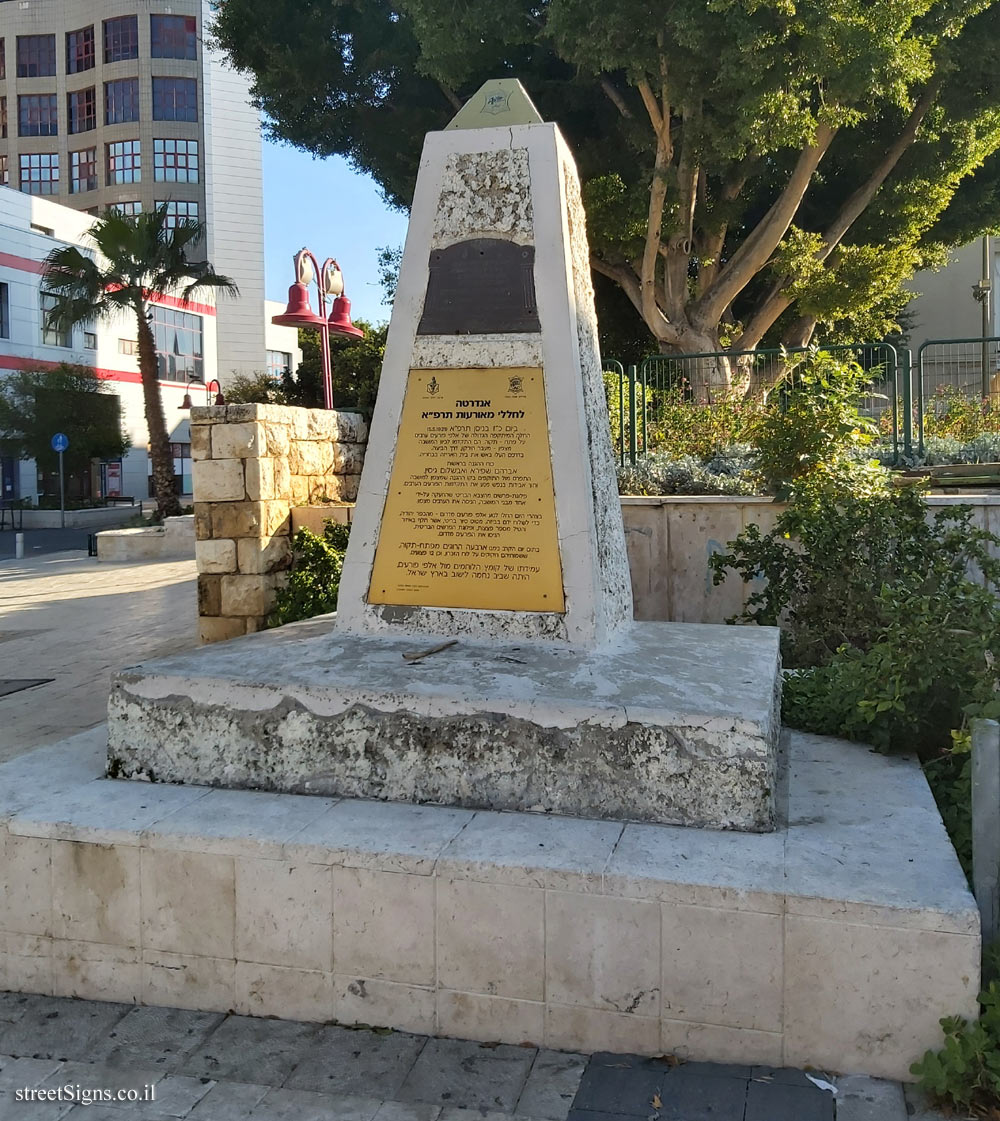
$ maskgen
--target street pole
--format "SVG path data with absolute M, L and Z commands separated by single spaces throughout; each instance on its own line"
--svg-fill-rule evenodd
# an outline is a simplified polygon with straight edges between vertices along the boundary
M 990 235 L 984 235 L 982 242 L 982 277 L 983 297 L 981 302 L 982 318 L 982 335 L 983 339 L 981 357 L 981 390 L 982 400 L 990 399 L 991 377 L 989 357 L 990 345 L 986 340 L 992 335 L 991 324 L 991 302 L 990 297 L 992 285 L 992 278 L 990 264 Z
M 58 453 L 59 459 L 60 506 L 61 524 L 61 528 L 65 529 L 65 504 L 64 481 L 64 454 L 61 449 Z

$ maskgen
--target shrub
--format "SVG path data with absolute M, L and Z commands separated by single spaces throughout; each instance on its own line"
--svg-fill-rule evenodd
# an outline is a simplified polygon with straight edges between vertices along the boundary
M 980 1019 L 971 1023 L 961 1017 L 947 1017 L 940 1021 L 945 1037 L 944 1047 L 936 1053 L 928 1050 L 921 1060 L 911 1066 L 911 1073 L 917 1076 L 923 1090 L 938 1104 L 961 1107 L 965 1110 L 976 1110 L 976 1116 L 995 1117 L 997 1103 L 1000 1098 L 1000 984 L 993 980 L 979 996 Z
M 877 426 L 859 413 L 858 402 L 871 377 L 855 362 L 838 359 L 823 351 L 812 351 L 794 373 L 794 383 L 788 390 L 772 392 L 766 409 L 752 427 L 752 440 L 758 452 L 760 472 L 769 490 L 782 499 L 792 484 L 813 474 L 850 473 L 858 464 L 859 450 L 873 443 L 877 434 Z
M 673 457 L 664 453 L 653 453 L 639 458 L 635 465 L 627 464 L 618 468 L 619 492 L 626 495 L 663 495 L 710 494 L 751 495 L 759 493 L 759 485 L 751 468 L 752 458 L 743 451 L 729 455 L 721 454 L 704 464 L 689 456 Z
M 786 663 L 802 671 L 788 677 L 783 692 L 783 719 L 795 728 L 867 741 L 882 750 L 906 749 L 934 752 L 963 721 L 962 708 L 992 684 L 992 660 L 1000 654 L 1000 609 L 994 592 L 969 580 L 968 567 L 975 564 L 995 589 L 1000 583 L 1000 564 L 989 552 L 1000 540 L 974 526 L 967 507 L 947 507 L 929 517 L 919 492 L 913 489 L 891 491 L 874 476 L 865 494 L 851 494 L 812 480 L 793 488 L 792 501 L 769 535 L 750 525 L 724 552 L 709 559 L 718 585 L 733 568 L 746 583 L 764 577 L 768 584 L 752 592 L 742 613 L 730 621 L 782 626 L 782 648 Z
M 292 545 L 293 557 L 288 583 L 276 593 L 275 607 L 269 620 L 269 626 L 277 626 L 331 612 L 336 609 L 344 556 L 346 551 L 350 526 L 327 520 L 322 537 L 304 529 L 297 532 Z

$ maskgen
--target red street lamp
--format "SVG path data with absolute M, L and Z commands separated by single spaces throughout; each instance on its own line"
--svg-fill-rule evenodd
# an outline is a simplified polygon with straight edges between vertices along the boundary
M 350 302 L 344 294 L 343 275 L 335 259 L 327 258 L 321 268 L 310 250 L 303 248 L 294 257 L 296 281 L 290 288 L 288 303 L 285 313 L 272 317 L 272 322 L 277 325 L 318 329 L 320 333 L 324 399 L 324 408 L 333 409 L 333 389 L 329 337 L 330 333 L 362 338 L 365 332 L 353 326 L 350 316 Z M 309 303 L 308 285 L 318 276 L 319 315 L 313 313 Z M 329 319 L 325 316 L 327 295 L 334 297 Z
M 221 406 L 226 404 L 224 396 L 222 392 L 220 382 L 216 379 L 212 379 L 205 386 L 207 397 L 207 404 L 212 404 L 212 399 L 211 389 L 214 384 L 217 390 L 214 402 L 215 406 Z M 200 383 L 200 379 L 192 376 L 188 376 L 188 384 L 180 408 L 183 410 L 189 410 L 193 404 L 190 392 L 190 388 L 192 384 Z

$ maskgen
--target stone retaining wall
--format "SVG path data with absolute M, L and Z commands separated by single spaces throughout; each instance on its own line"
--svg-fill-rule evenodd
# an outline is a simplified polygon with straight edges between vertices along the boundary
M 352 502 L 356 498 L 368 429 L 360 414 L 272 405 L 241 404 L 196 408 L 190 411 L 200 639 L 207 643 L 261 630 L 273 606 L 275 590 L 284 583 L 291 556 L 291 508 L 301 506 Z

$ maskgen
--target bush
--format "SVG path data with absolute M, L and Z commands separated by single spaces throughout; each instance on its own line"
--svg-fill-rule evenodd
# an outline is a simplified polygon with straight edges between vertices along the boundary
M 802 671 L 788 676 L 783 693 L 783 719 L 795 728 L 870 742 L 880 750 L 936 751 L 963 719 L 963 706 L 993 687 L 993 659 L 1000 655 L 1000 607 L 993 591 L 972 582 L 966 574 L 970 565 L 978 566 L 995 590 L 1000 583 L 1000 564 L 989 552 L 1000 540 L 973 525 L 968 507 L 947 507 L 929 517 L 918 490 L 891 491 L 875 477 L 864 493 L 854 494 L 811 481 L 793 488 L 792 501 L 769 535 L 750 525 L 724 552 L 709 559 L 718 585 L 733 568 L 746 583 L 764 577 L 768 584 L 752 592 L 742 613 L 730 621 L 782 626 L 782 647 L 785 663 Z
M 746 452 L 737 450 L 731 454 L 719 454 L 707 463 L 702 463 L 690 456 L 673 457 L 664 453 L 653 453 L 639 458 L 635 465 L 627 464 L 618 468 L 619 493 L 626 495 L 697 495 L 701 494 L 750 495 L 759 493 L 760 488 L 752 468 L 752 459 Z
M 927 1051 L 921 1060 L 911 1066 L 910 1070 L 919 1080 L 921 1087 L 937 1105 L 960 1106 L 964 1110 L 976 1110 L 976 1116 L 996 1117 L 997 1102 L 1000 1098 L 1000 985 L 993 980 L 979 996 L 980 1019 L 971 1023 L 961 1017 L 948 1017 L 939 1021 L 946 1037 L 943 1049 L 937 1052 Z
M 870 375 L 856 363 L 835 358 L 826 352 L 813 351 L 795 371 L 794 383 L 789 390 L 771 393 L 767 408 L 752 428 L 752 439 L 758 453 L 760 472 L 768 489 L 780 498 L 786 497 L 789 487 L 797 481 L 818 474 L 848 475 L 858 466 L 859 452 L 873 443 L 877 434 L 877 426 L 859 413 L 857 403 L 868 384 Z
M 327 520 L 322 537 L 304 529 L 297 532 L 292 545 L 293 557 L 288 583 L 276 593 L 275 607 L 268 624 L 273 627 L 327 613 L 336 610 L 340 579 L 349 536 L 349 526 Z

